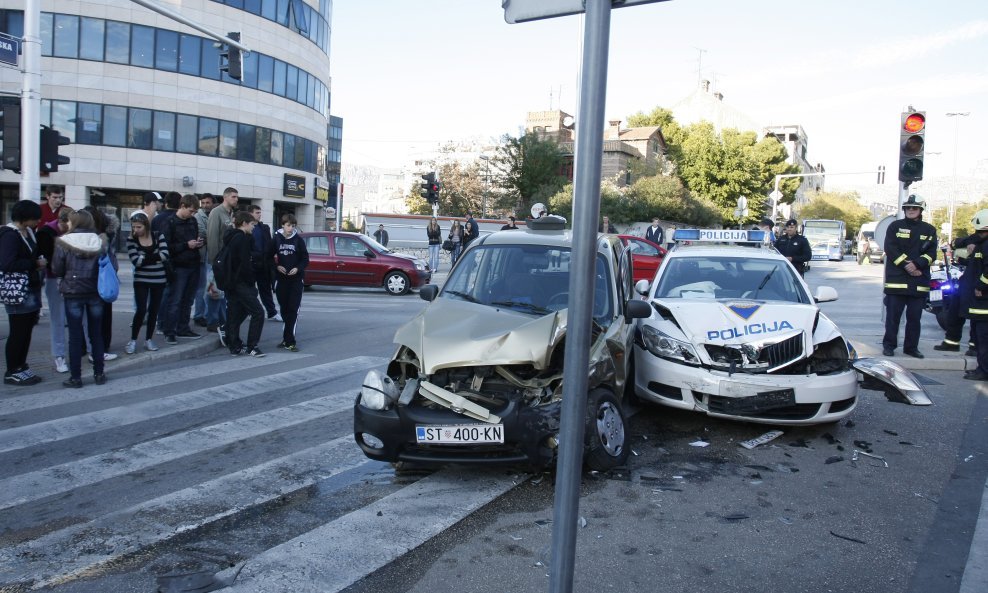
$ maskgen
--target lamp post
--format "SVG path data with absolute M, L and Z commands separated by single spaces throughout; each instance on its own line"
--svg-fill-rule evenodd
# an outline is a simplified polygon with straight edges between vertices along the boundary
M 481 217 L 486 219 L 487 215 L 488 190 L 490 181 L 490 167 L 489 163 L 490 157 L 486 155 L 480 155 L 479 158 L 485 162 L 486 166 L 485 180 L 482 197 L 482 206 Z
M 949 244 L 953 238 L 954 226 L 954 222 L 955 200 L 957 179 L 958 144 L 959 126 L 959 117 L 965 117 L 969 116 L 970 112 L 948 112 L 945 116 L 954 118 L 955 126 L 955 136 L 953 162 L 952 184 L 949 205 L 949 212 L 948 221 L 950 229 L 947 239 Z

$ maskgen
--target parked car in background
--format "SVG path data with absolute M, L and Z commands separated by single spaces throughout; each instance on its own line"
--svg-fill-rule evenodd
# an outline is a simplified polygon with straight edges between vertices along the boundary
M 645 280 L 652 281 L 667 251 L 664 247 L 640 237 L 629 235 L 619 235 L 620 241 L 629 248 L 632 255 L 634 281 Z
M 304 287 L 317 286 L 381 287 L 393 295 L 404 295 L 414 288 L 420 288 L 429 282 L 432 274 L 424 260 L 390 250 L 368 236 L 349 232 L 310 232 L 301 234 L 311 258 L 304 279 Z

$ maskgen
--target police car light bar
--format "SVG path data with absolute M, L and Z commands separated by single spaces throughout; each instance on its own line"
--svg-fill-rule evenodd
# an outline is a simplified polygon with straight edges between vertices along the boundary
M 761 230 L 714 229 L 675 229 L 672 239 L 676 242 L 684 241 L 697 242 L 741 242 L 760 243 L 765 240 L 765 231 Z

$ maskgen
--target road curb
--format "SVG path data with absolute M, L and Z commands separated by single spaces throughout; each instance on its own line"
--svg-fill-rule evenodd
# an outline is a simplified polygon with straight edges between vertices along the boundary
M 977 364 L 976 360 L 957 353 L 942 355 L 938 354 L 935 356 L 931 355 L 921 359 L 908 356 L 897 350 L 897 355 L 890 357 L 882 356 L 881 352 L 874 344 L 870 344 L 851 338 L 847 338 L 861 358 L 882 358 L 893 361 L 905 368 L 912 371 L 928 370 L 951 371 L 949 370 L 963 371 L 976 368 Z

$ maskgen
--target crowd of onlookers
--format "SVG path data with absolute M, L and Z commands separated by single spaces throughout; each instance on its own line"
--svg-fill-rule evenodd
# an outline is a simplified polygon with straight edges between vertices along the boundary
M 170 346 L 182 339 L 200 339 L 204 332 L 214 332 L 233 355 L 265 356 L 258 346 L 265 319 L 284 322 L 280 348 L 297 353 L 295 331 L 308 255 L 293 214 L 282 215 L 275 233 L 261 221 L 260 205 L 238 210 L 239 193 L 229 186 L 221 196 L 150 192 L 143 195 L 143 207 L 130 215 L 130 233 L 123 239 L 133 272 L 134 311 L 124 354 L 159 350 L 159 334 Z M 113 351 L 113 301 L 100 296 L 100 264 L 118 269 L 116 240 L 121 226 L 118 218 L 90 205 L 76 211 L 65 205 L 62 186 L 47 186 L 43 203 L 23 199 L 12 207 L 9 224 L 0 228 L 0 270 L 10 331 L 6 344 L 5 385 L 33 385 L 43 380 L 26 364 L 33 331 L 41 316 L 43 291 L 50 318 L 52 364 L 56 372 L 69 374 L 63 386 L 82 387 L 82 358 L 91 360 L 95 384 L 106 383 L 105 363 L 120 356 Z M 241 325 L 250 318 L 245 341 L 240 338 Z

